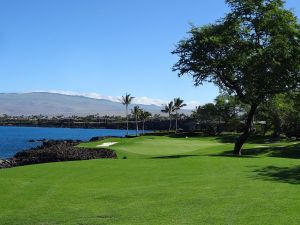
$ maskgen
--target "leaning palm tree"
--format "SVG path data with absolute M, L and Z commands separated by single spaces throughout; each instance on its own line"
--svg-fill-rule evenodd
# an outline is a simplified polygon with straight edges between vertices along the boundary
M 165 107 L 161 110 L 161 112 L 166 113 L 168 113 L 169 117 L 169 123 L 170 121 L 169 128 L 169 132 L 171 131 L 172 125 L 172 113 L 173 113 L 175 109 L 174 106 L 174 102 L 172 101 L 167 104 L 163 106 Z
M 136 128 L 136 136 L 138 136 L 139 131 L 138 122 L 139 117 L 140 119 L 141 112 L 141 108 L 140 110 L 139 106 L 135 106 L 131 111 L 131 113 L 135 116 Z
M 174 98 L 174 107 L 176 120 L 175 133 L 177 133 L 178 127 L 178 111 L 183 107 L 187 105 L 185 103 L 184 105 L 184 100 L 183 100 L 179 98 Z
M 131 103 L 134 98 L 135 97 L 133 97 L 129 94 L 125 93 L 127 94 L 124 96 L 122 96 L 121 102 L 124 106 L 125 104 L 126 109 L 126 113 L 127 125 L 127 135 L 129 134 L 128 127 L 129 127 L 128 114 L 128 107 Z
M 145 133 L 145 123 L 148 118 L 152 116 L 153 115 L 149 112 L 144 110 L 141 110 L 141 114 L 140 115 L 143 125 L 142 124 L 143 136 Z

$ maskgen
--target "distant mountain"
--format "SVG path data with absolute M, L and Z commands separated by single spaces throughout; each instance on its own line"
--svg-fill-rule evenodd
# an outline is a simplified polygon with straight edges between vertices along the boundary
M 31 93 L 8 93 L 0 94 L 0 114 L 5 114 L 13 116 L 27 115 L 38 115 L 40 114 L 49 116 L 60 115 L 70 116 L 73 115 L 82 116 L 87 115 L 98 114 L 102 116 L 107 115 L 125 115 L 124 110 L 124 106 L 120 103 L 102 99 L 96 99 L 80 96 L 75 96 L 51 93 L 43 92 L 35 92 Z M 160 114 L 161 107 L 156 105 L 138 105 L 142 108 L 154 114 Z M 182 111 L 186 113 L 190 113 L 187 109 Z M 131 104 L 131 109 L 133 106 Z

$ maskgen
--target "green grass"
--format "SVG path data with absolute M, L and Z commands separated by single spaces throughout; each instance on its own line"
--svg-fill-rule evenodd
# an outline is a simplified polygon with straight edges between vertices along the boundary
M 173 138 L 167 137 L 145 136 L 147 137 L 132 138 L 128 139 L 124 138 L 115 138 L 107 139 L 103 141 L 86 143 L 79 145 L 82 147 L 90 147 L 95 148 L 100 145 L 106 142 L 119 142 L 109 148 L 115 150 L 118 152 L 119 159 L 125 156 L 129 158 L 147 158 L 165 156 L 180 155 L 184 155 L 194 153 L 201 154 L 208 153 L 209 150 L 216 149 L 219 145 L 223 149 L 227 146 L 223 143 L 216 142 L 214 138 Z M 233 147 L 230 144 L 229 148 Z
M 24 225 L 47 224 L 112 224 L 133 225 L 204 224 L 260 225 L 289 224 L 300 224 L 300 164 L 299 160 L 300 154 L 299 143 L 287 142 L 268 144 L 261 140 L 254 140 L 245 146 L 247 157 L 240 158 L 230 157 L 223 153 L 231 150 L 233 146 L 229 139 L 201 138 L 177 138 L 148 136 L 131 139 L 111 139 L 101 142 L 85 143 L 80 146 L 94 147 L 104 142 L 116 141 L 120 143 L 110 147 L 116 151 L 120 159 L 112 160 L 101 160 L 55 163 L 27 166 L 4 170 L 0 170 L 0 224 L 20 224 Z M 128 159 L 122 159 L 125 155 Z

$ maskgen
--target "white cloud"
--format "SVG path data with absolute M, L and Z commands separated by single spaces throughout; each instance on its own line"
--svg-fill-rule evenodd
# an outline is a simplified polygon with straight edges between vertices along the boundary
M 97 99 L 102 99 L 109 100 L 115 102 L 120 102 L 122 96 L 110 96 L 97 93 L 85 93 L 70 91 L 52 90 L 50 91 L 37 91 L 40 92 L 45 92 L 61 94 L 75 96 L 82 96 Z M 160 105 L 166 104 L 170 101 L 169 100 L 157 99 L 146 97 L 134 97 L 133 104 L 153 105 L 162 106 Z M 197 101 L 188 101 L 186 102 L 187 106 L 183 108 L 187 109 L 193 109 L 197 106 L 201 105 L 201 103 Z
M 194 110 L 197 106 L 202 105 L 200 102 L 196 101 L 188 101 L 186 102 L 187 106 L 183 108 L 187 109 L 191 109 Z
M 160 106 L 164 104 L 168 103 L 168 101 L 160 99 L 155 99 L 147 97 L 135 97 L 133 101 L 134 104 L 138 104 L 151 105 L 158 105 Z

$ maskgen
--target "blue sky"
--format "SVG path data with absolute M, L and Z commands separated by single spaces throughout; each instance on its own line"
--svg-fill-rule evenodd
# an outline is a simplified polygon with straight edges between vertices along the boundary
M 140 101 L 158 103 L 180 96 L 192 105 L 209 102 L 217 96 L 218 90 L 211 84 L 195 88 L 190 77 L 178 78 L 171 68 L 178 58 L 170 54 L 177 42 L 186 36 L 190 23 L 201 25 L 213 22 L 224 15 L 228 9 L 222 0 L 200 1 L 196 0 L 35 0 L 0 0 L 0 92 L 56 91 L 74 94 L 79 93 L 89 96 L 95 96 L 113 99 L 128 92 L 138 97 Z M 287 0 L 287 8 L 293 8 L 296 14 L 300 17 L 300 5 L 299 0 Z

